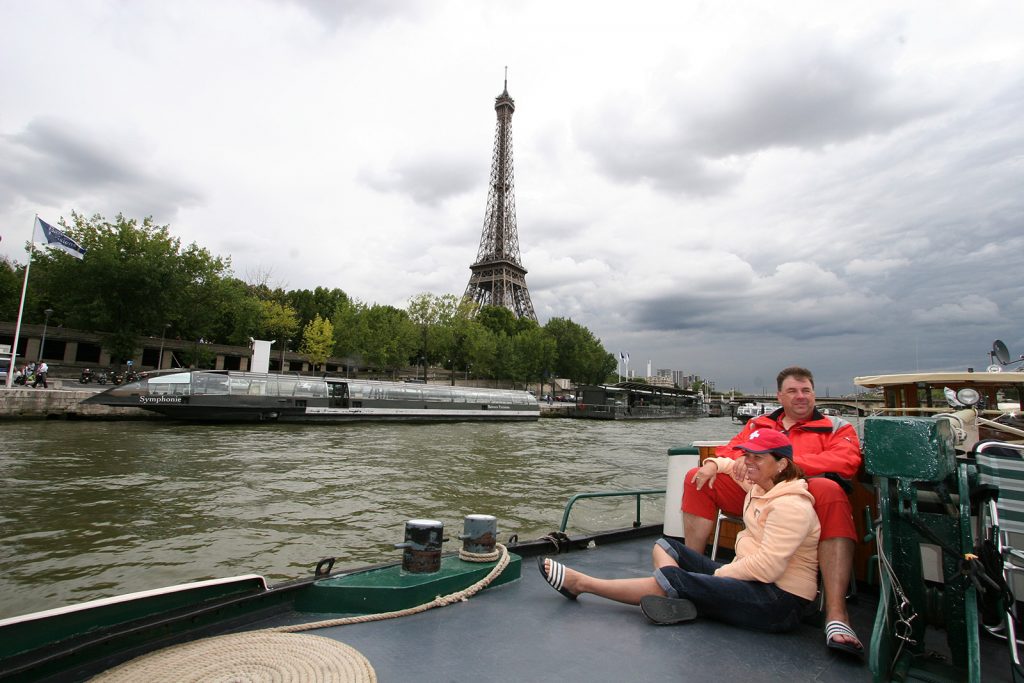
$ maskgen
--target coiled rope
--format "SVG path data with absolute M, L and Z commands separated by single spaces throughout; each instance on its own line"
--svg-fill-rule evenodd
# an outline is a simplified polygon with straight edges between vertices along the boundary
M 145 681 L 153 683 L 223 681 L 302 683 L 313 681 L 336 681 L 340 683 L 376 683 L 376 674 L 366 657 L 350 646 L 330 638 L 299 633 L 309 630 L 391 619 L 414 614 L 466 600 L 491 584 L 510 563 L 509 551 L 498 542 L 494 552 L 481 554 L 460 551 L 459 558 L 468 562 L 498 562 L 487 575 L 469 587 L 415 607 L 383 613 L 356 616 L 213 637 L 162 649 L 126 662 L 91 679 L 103 683 L 124 683 Z

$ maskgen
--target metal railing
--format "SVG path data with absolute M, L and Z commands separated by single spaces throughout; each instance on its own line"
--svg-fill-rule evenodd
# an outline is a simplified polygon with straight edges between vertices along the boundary
M 571 510 L 577 500 L 588 498 L 601 498 L 631 496 L 635 496 L 636 500 L 636 515 L 632 526 L 636 528 L 640 526 L 640 498 L 644 495 L 665 495 L 666 491 L 663 489 L 645 489 L 643 490 L 634 490 L 603 492 L 584 493 L 576 494 L 569 499 L 565 506 L 560 529 L 561 532 L 565 532 Z

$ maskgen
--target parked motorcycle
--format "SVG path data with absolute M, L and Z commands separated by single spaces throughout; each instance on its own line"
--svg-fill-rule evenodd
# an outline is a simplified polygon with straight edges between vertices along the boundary
M 82 372 L 79 381 L 82 384 L 87 384 L 93 381 L 94 377 L 93 373 L 90 368 L 85 368 Z
M 105 385 L 109 380 L 108 374 L 106 370 L 101 370 L 97 373 L 96 380 L 98 384 Z

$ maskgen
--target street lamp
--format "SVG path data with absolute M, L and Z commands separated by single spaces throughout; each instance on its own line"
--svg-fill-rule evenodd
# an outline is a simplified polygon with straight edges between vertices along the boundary
M 167 329 L 170 327 L 170 323 L 165 323 L 163 327 L 161 338 L 160 348 L 157 369 L 158 371 L 163 369 L 162 365 L 162 361 L 164 348 L 165 337 Z
M 284 339 L 281 347 L 280 354 L 280 368 L 279 370 L 281 374 L 284 374 L 284 358 L 285 350 L 287 345 L 290 340 L 288 339 Z
M 53 309 L 48 308 L 44 310 L 45 319 L 42 340 L 40 346 L 37 362 L 41 362 L 43 355 L 49 319 L 53 313 Z

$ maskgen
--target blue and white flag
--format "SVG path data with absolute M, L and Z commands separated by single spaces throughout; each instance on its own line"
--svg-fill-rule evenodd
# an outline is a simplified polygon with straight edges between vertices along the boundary
M 83 259 L 87 250 L 81 246 L 62 231 L 44 221 L 37 216 L 33 240 L 42 242 L 49 246 L 54 246 L 79 259 Z

